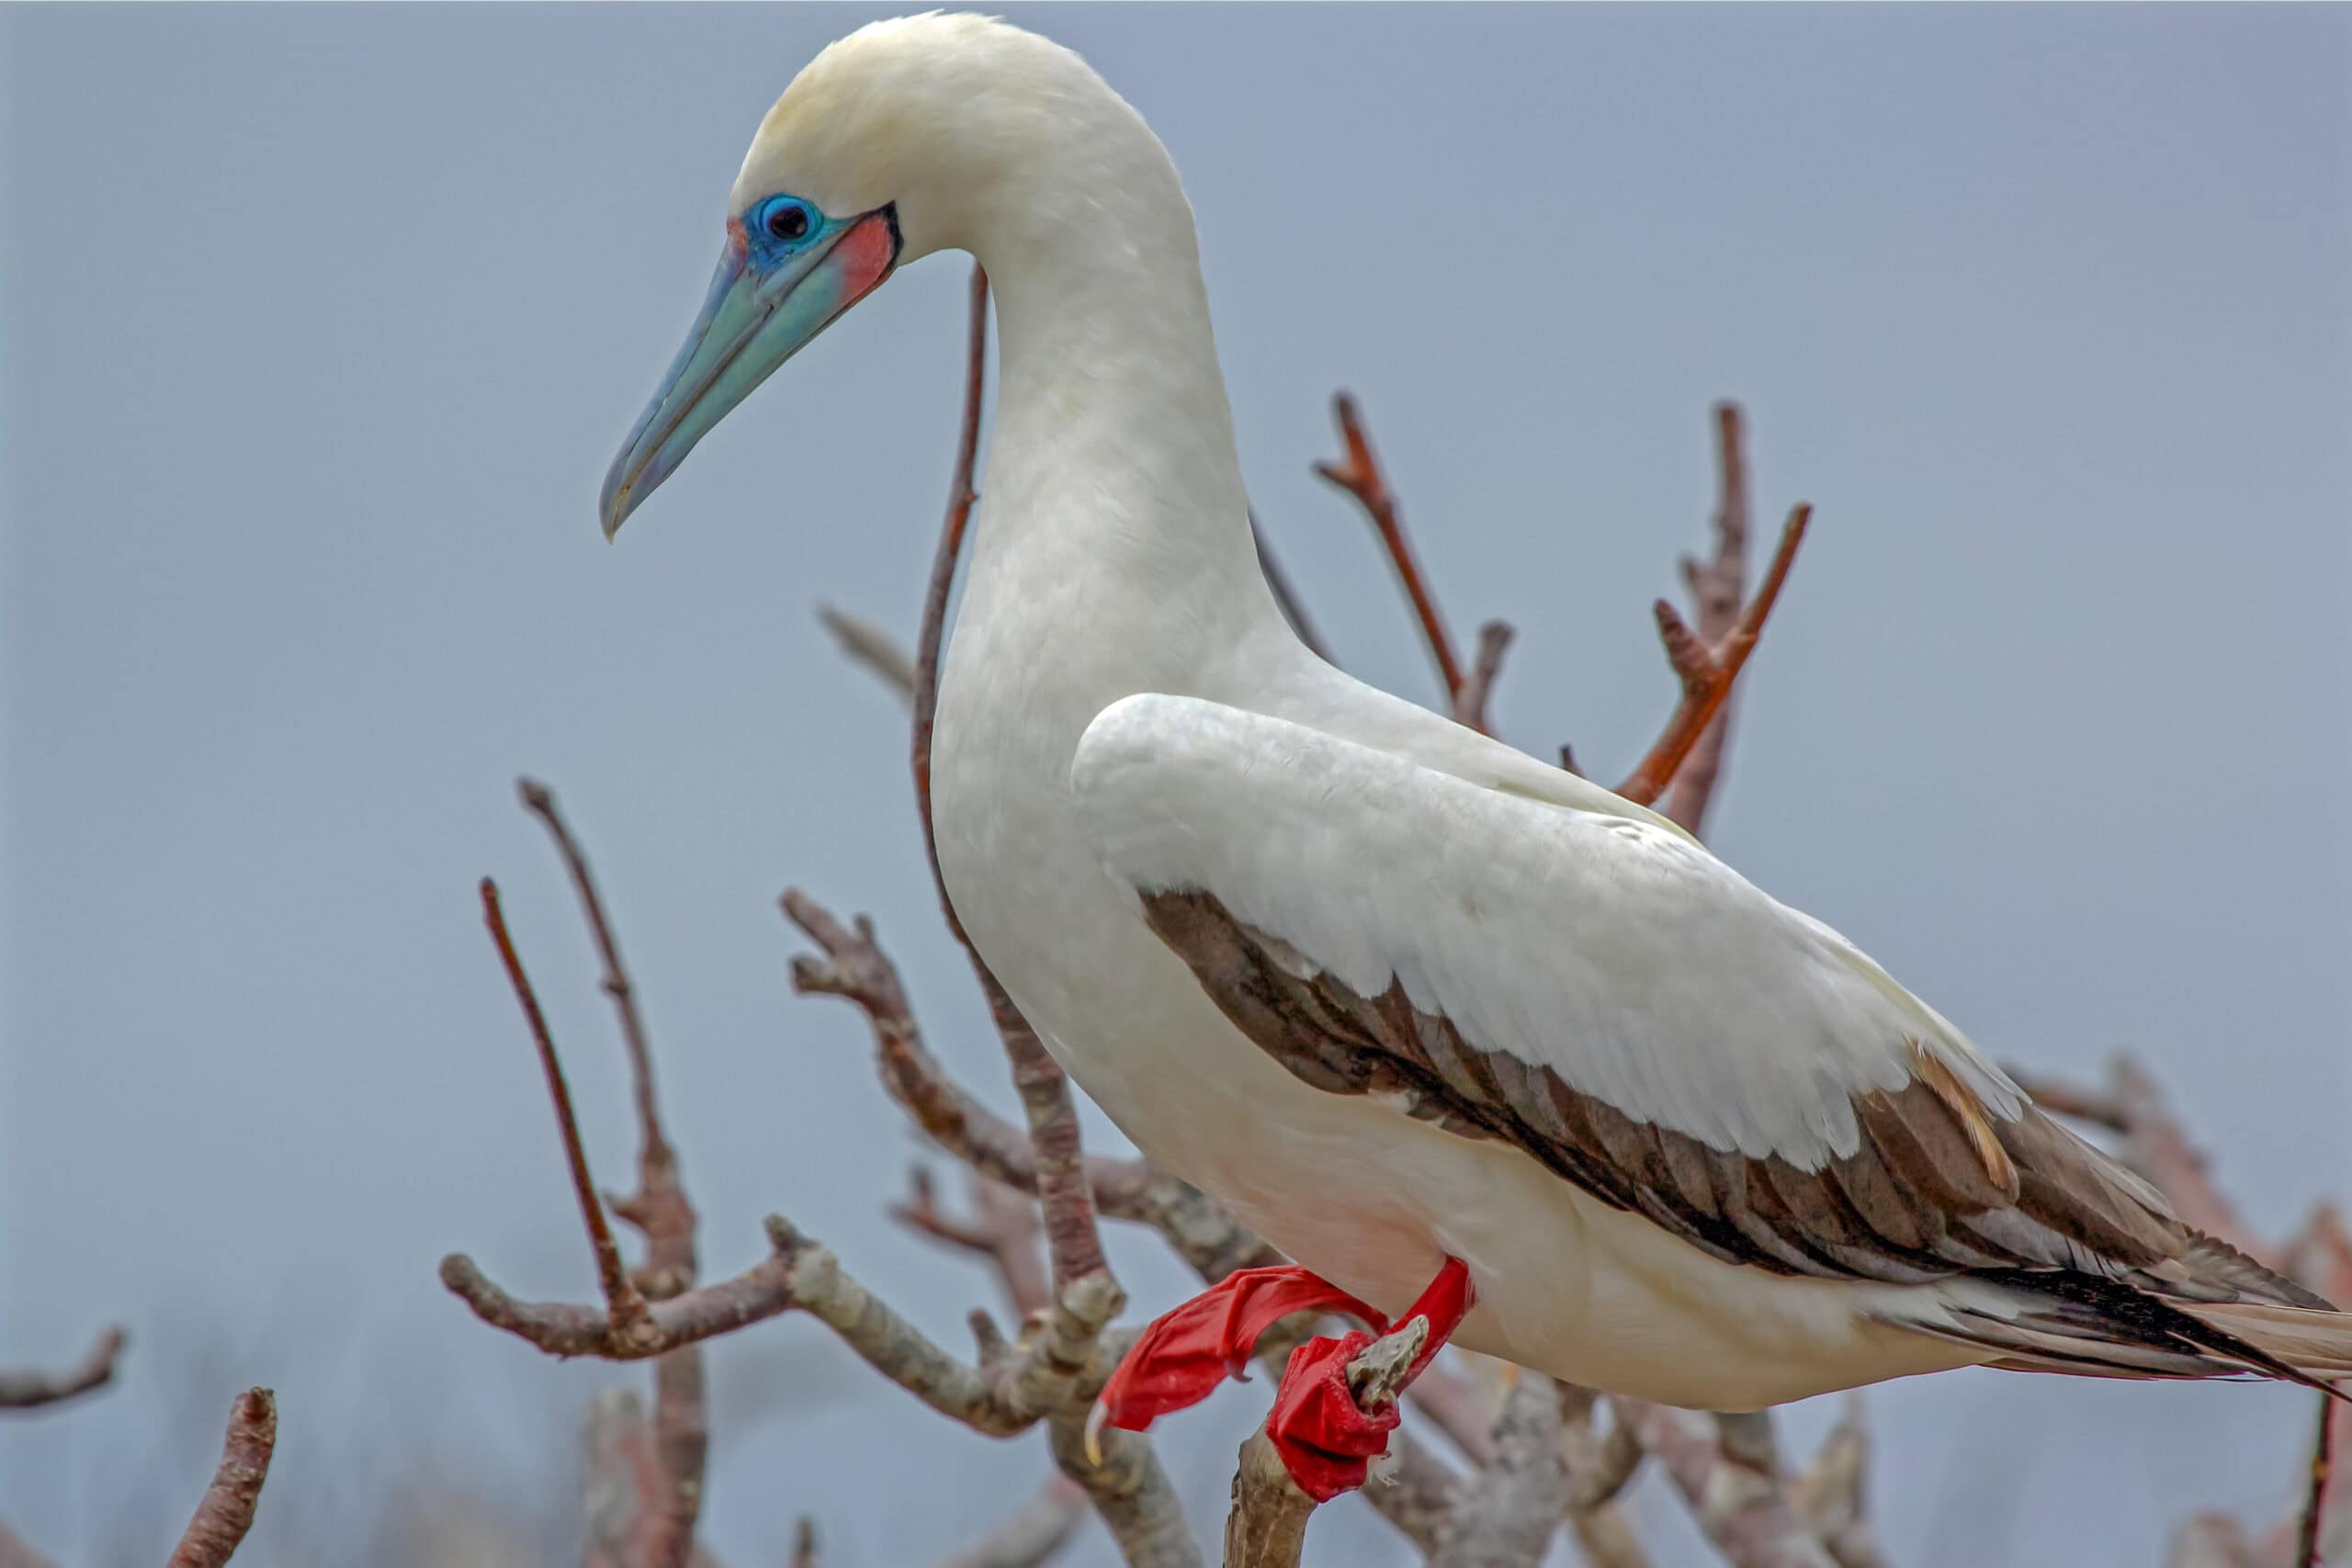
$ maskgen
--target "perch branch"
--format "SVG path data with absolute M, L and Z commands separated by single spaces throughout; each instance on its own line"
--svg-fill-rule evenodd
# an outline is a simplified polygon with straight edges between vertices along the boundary
M 1870 1443 L 1864 1402 L 1859 1393 L 1849 1393 L 1838 1418 L 1804 1473 L 1790 1483 L 1791 1502 L 1818 1537 L 1838 1568 L 1884 1568 L 1884 1560 L 1867 1513 L 1867 1472 L 1870 1461 Z
M 1225 1539 L 1224 1568 L 1296 1568 L 1308 1519 L 1317 1504 L 1293 1479 L 1261 1423 L 1242 1446 L 1233 1483 Z M 1413 1362 L 1428 1341 L 1430 1323 L 1419 1315 L 1366 1346 L 1346 1366 L 1345 1382 L 1359 1408 L 1370 1415 L 1396 1403 Z
M 277 1435 L 277 1412 L 273 1393 L 257 1387 L 239 1396 L 232 1409 L 220 1461 L 183 1535 L 168 1560 L 168 1568 L 218 1568 L 228 1562 L 250 1529 L 270 1464 Z
M 1809 522 L 1811 507 L 1800 503 L 1791 514 L 1756 596 L 1746 605 L 1722 640 L 1711 645 L 1691 632 L 1669 602 L 1660 598 L 1654 606 L 1661 640 L 1683 692 L 1657 740 L 1616 793 L 1642 806 L 1653 803 L 1670 782 L 1730 693 L 1776 603 Z
M 1346 453 L 1340 462 L 1317 462 L 1314 472 L 1354 497 L 1374 527 L 1418 617 L 1450 706 L 1457 698 L 1466 679 L 1441 613 L 1405 530 L 1397 507 L 1363 429 L 1354 400 L 1344 391 L 1334 394 L 1333 408 Z
M 0 1410 L 17 1410 L 36 1408 L 68 1400 L 104 1386 L 112 1377 L 127 1337 L 119 1326 L 111 1326 L 102 1331 L 80 1361 L 64 1372 L 53 1373 L 28 1371 L 0 1371 Z
M 1714 551 L 1705 563 L 1686 555 L 1679 567 L 1692 599 L 1699 637 L 1709 646 L 1721 645 L 1736 623 L 1746 588 L 1746 549 L 1749 525 L 1747 471 L 1744 450 L 1742 412 L 1737 403 L 1724 400 L 1714 408 L 1718 476 L 1718 503 L 1714 520 Z M 1705 727 L 1675 777 L 1664 813 L 1696 836 L 1702 836 L 1705 818 L 1720 777 L 1736 701 L 1728 692 L 1713 719 Z

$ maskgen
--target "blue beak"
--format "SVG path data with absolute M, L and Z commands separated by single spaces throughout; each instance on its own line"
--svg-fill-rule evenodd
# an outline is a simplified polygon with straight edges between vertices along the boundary
M 601 521 L 608 539 L 640 502 L 678 468 L 693 446 L 768 376 L 887 277 L 897 262 L 900 243 L 894 212 L 887 207 L 851 221 L 782 265 L 764 272 L 752 263 L 741 223 L 729 221 L 729 240 L 700 314 L 660 387 L 607 473 L 600 500 Z

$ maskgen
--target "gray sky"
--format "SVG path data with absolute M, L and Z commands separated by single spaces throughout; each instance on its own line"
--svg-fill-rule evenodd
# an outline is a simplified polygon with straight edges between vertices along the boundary
M 518 771 L 553 781 L 596 856 L 643 988 L 713 1271 L 752 1260 L 763 1212 L 785 1211 L 950 1343 L 989 1282 L 884 1220 L 916 1145 L 875 1085 L 854 1013 L 787 995 L 783 885 L 877 916 L 944 1057 L 1008 1109 L 1000 1060 L 931 907 L 892 702 L 832 654 L 810 611 L 830 598 L 910 632 L 952 442 L 963 266 L 942 258 L 900 276 L 733 417 L 613 548 L 593 518 L 600 476 L 699 299 L 743 141 L 797 67 L 865 9 L 15 7 L 0 13 L 0 485 L 5 704 L 5 1028 L 0 1060 L 0 1360 L 63 1362 L 107 1320 L 133 1329 L 120 1387 L 72 1413 L 0 1428 L 0 1515 L 65 1561 L 150 1561 L 198 1484 L 234 1387 L 275 1383 L 287 1434 L 251 1561 L 291 1562 L 407 1480 L 446 1471 L 491 1490 L 562 1485 L 578 1403 L 631 1371 L 552 1364 L 473 1324 L 434 1280 L 452 1247 L 526 1293 L 593 1292 L 536 1066 L 475 916 L 474 878 L 494 872 L 555 1018 L 604 1173 L 623 1182 L 631 1146 L 617 1052 L 558 868 L 510 795 Z M 1748 684 L 1718 847 L 1761 885 L 1843 928 L 1999 1055 L 2082 1074 L 2127 1043 L 2158 1069 L 2252 1217 L 2278 1232 L 2322 1192 L 2349 1197 L 2352 549 L 2352 10 L 2328 8 L 1312 9 L 1017 10 L 1090 57 L 1168 141 L 1193 196 L 1255 502 L 1345 663 L 1426 697 L 1427 665 L 1357 518 L 1313 479 L 1335 384 L 1358 391 L 1456 625 L 1500 613 L 1521 627 L 1498 705 L 1510 737 L 1611 773 L 1638 753 L 1671 696 L 1645 610 L 1704 525 L 1710 400 L 1747 401 L 1764 513 L 1809 498 L 1817 525 Z M 2282 1510 L 2309 1410 L 2298 1394 L 1964 1374 L 1874 1391 L 1883 1530 L 1905 1563 L 2154 1562 L 2166 1522 L 2197 1506 Z M 718 1348 L 709 1536 L 729 1562 L 780 1561 L 792 1514 L 816 1513 L 840 1565 L 921 1563 L 1044 1475 L 1041 1442 L 984 1443 L 920 1411 L 799 1320 L 763 1326 Z M 1169 1422 L 1164 1450 L 1208 1531 L 1258 1387 Z M 1132 1236 L 1117 1256 L 1140 1311 L 1177 1299 L 1177 1267 Z M 1355 1505 L 1317 1522 L 1324 1562 L 1383 1549 Z

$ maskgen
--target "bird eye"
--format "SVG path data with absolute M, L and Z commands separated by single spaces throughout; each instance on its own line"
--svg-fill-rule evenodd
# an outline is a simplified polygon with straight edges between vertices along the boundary
M 806 208 L 795 202 L 783 202 L 772 208 L 765 220 L 766 231 L 776 241 L 787 243 L 805 237 L 811 228 L 810 215 Z

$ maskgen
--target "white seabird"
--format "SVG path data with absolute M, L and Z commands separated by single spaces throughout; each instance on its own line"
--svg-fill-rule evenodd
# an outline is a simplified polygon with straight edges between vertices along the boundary
M 1476 1294 L 1454 1341 L 1566 1380 L 1676 1405 L 1737 1410 L 1964 1364 L 2133 1377 L 2335 1376 L 2352 1371 L 2352 1319 L 2177 1219 L 2158 1192 L 2045 1115 L 1961 1032 L 1833 930 L 1759 891 L 1672 823 L 1594 784 L 1351 678 L 1312 655 L 1286 626 L 1259 570 L 1188 205 L 1168 155 L 1138 115 L 1074 53 L 1007 24 L 933 14 L 870 25 L 822 52 L 760 126 L 729 199 L 728 244 L 702 320 L 608 478 L 602 511 L 610 533 L 745 393 L 899 265 L 943 249 L 977 256 L 996 289 L 1002 386 L 968 581 L 941 687 L 933 779 L 939 865 L 969 937 L 1057 1059 L 1148 1156 L 1205 1189 L 1304 1267 L 1389 1314 L 1459 1258 Z

